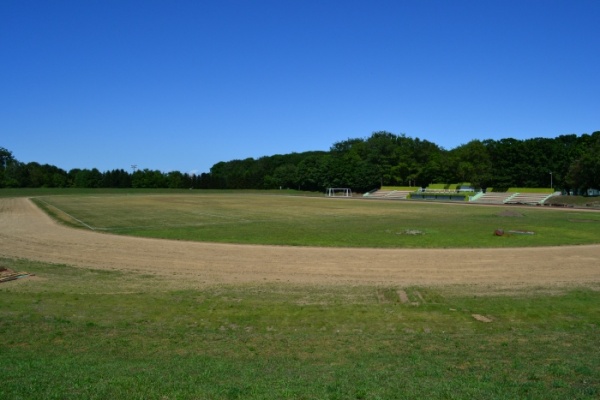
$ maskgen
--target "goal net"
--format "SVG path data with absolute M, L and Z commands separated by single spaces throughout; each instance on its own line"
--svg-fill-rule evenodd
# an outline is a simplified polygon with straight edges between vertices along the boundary
M 352 192 L 350 188 L 327 188 L 326 192 L 326 196 L 331 197 L 352 197 Z

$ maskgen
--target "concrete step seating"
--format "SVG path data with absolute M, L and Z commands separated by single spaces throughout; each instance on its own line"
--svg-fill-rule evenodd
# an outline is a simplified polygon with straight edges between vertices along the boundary
M 371 193 L 365 198 L 378 199 L 406 199 L 407 197 L 413 191 L 395 190 L 380 190 Z
M 473 203 L 492 204 L 504 204 L 505 200 L 516 194 L 511 192 L 487 192 L 477 199 L 472 201 Z
M 542 204 L 544 200 L 551 196 L 547 193 L 517 193 L 504 202 L 507 204 Z
M 531 205 L 542 204 L 551 195 L 547 193 L 531 193 L 509 192 L 487 192 L 477 199 L 472 201 L 473 203 L 486 204 L 526 204 Z

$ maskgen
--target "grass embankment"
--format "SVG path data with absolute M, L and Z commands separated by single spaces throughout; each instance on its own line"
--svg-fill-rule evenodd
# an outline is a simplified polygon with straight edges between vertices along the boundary
M 38 199 L 38 204 L 59 219 L 74 226 L 94 229 L 98 231 L 129 235 L 173 239 L 218 242 L 281 245 L 392 248 L 448 248 L 537 246 L 587 244 L 599 242 L 600 214 L 558 210 L 540 207 L 491 206 L 475 206 L 397 201 L 373 201 L 319 197 L 269 196 L 254 193 L 197 191 L 193 193 L 150 195 L 45 196 Z M 492 235 L 497 230 L 534 232 L 534 235 L 507 235 L 500 237 Z
M 98 271 L 21 261 L 0 260 L 2 266 L 35 273 L 36 277 L 0 284 L 1 379 L 0 398 L 87 399 L 390 399 L 394 398 L 591 399 L 600 396 L 600 310 L 600 291 L 581 288 L 489 293 L 493 288 L 461 287 L 432 288 L 420 287 L 298 287 L 282 285 L 244 286 L 224 286 L 196 289 L 175 281 L 131 273 Z
M 554 192 L 555 190 L 551 188 L 529 188 L 517 187 L 513 187 L 508 189 L 507 188 L 507 192 L 526 193 L 545 193 L 550 194 Z
M 409 186 L 383 186 L 378 190 L 387 191 L 416 191 L 421 189 L 421 187 Z
M 600 209 L 600 197 L 569 196 L 562 195 L 560 196 L 555 196 L 546 201 L 545 204 L 555 206 L 572 207 L 594 209 Z
M 532 188 L 522 187 L 500 188 L 495 188 L 489 187 L 485 189 L 488 192 L 498 192 L 521 193 L 545 193 L 550 194 L 554 193 L 557 189 L 549 188 Z

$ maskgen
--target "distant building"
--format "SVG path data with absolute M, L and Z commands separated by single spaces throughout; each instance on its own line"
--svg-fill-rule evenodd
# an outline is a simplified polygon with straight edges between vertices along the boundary
M 600 196 L 600 190 L 598 189 L 588 189 L 587 192 L 587 196 Z

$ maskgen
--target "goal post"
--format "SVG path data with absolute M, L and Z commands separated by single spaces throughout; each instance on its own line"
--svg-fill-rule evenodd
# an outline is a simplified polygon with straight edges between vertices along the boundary
M 352 192 L 350 188 L 327 188 L 326 192 L 326 196 L 331 197 L 352 197 Z

